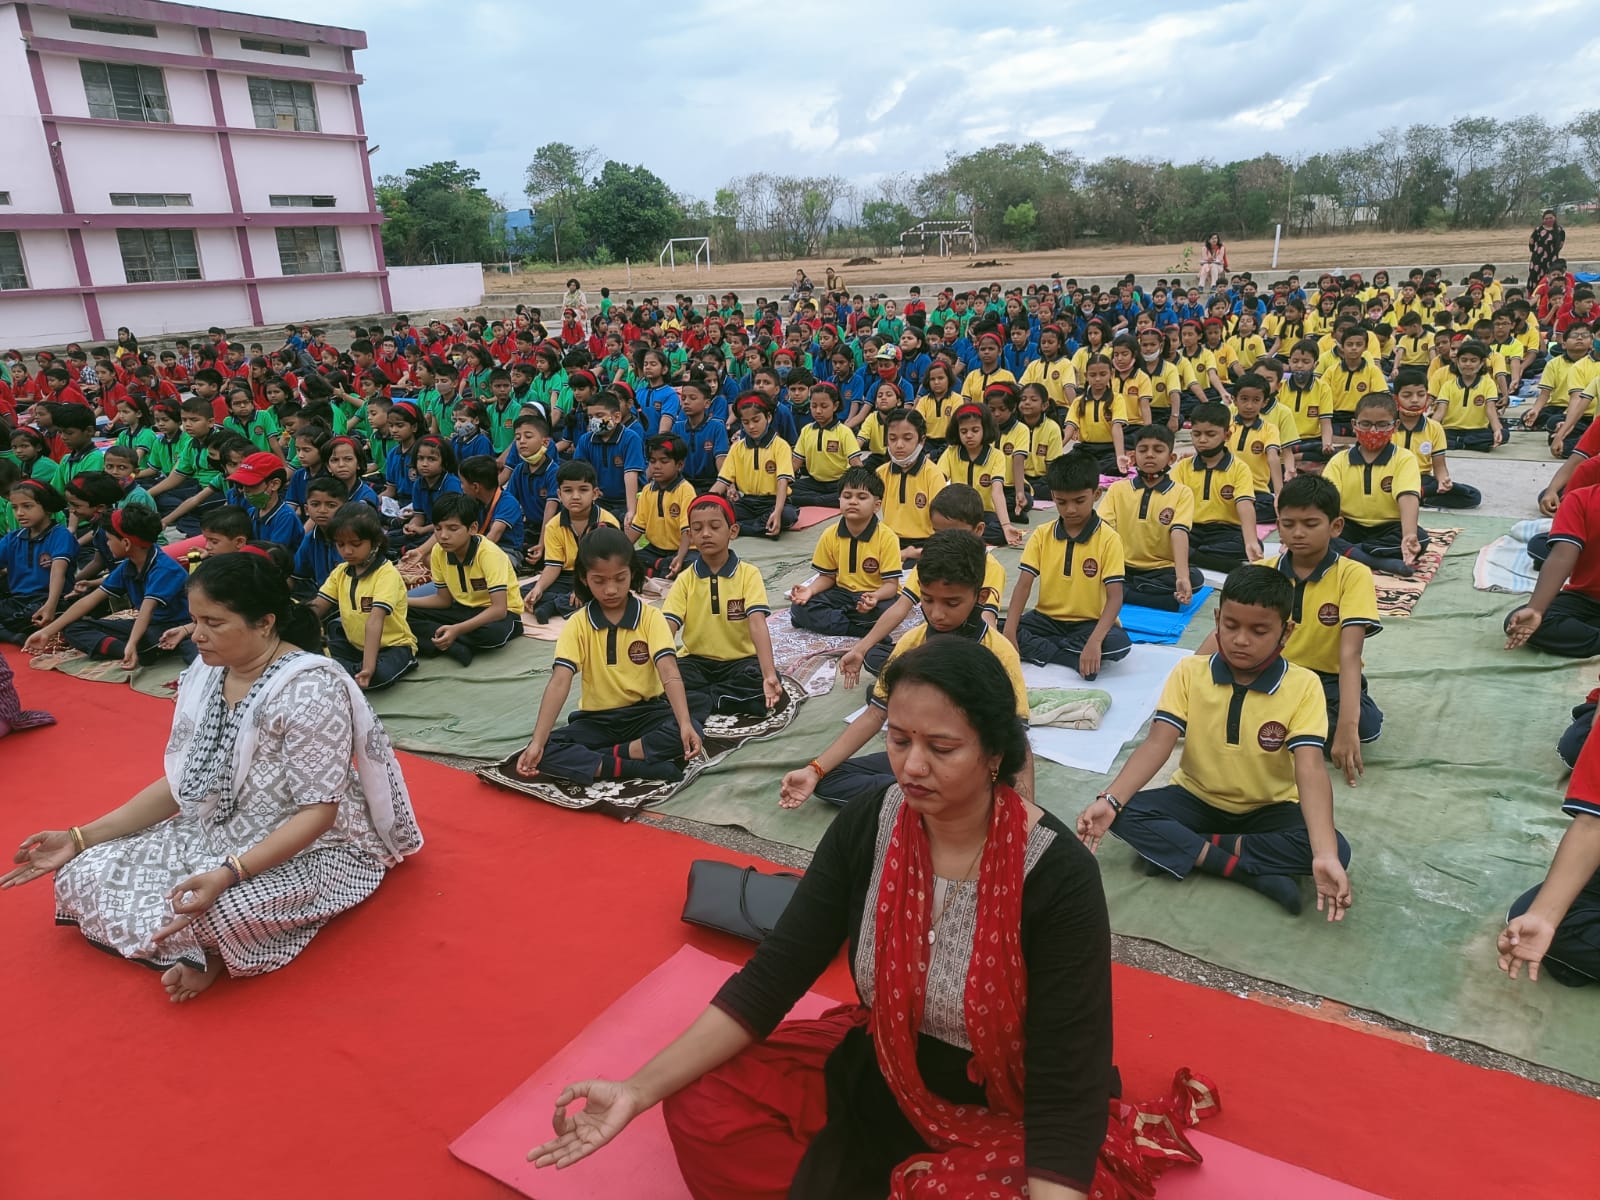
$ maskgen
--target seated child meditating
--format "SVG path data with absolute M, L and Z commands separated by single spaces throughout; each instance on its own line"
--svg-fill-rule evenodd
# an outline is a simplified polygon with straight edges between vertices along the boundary
M 556 616 L 567 616 L 582 603 L 575 598 L 575 567 L 578 549 L 584 539 L 603 527 L 618 528 L 616 518 L 600 506 L 595 471 L 588 462 L 574 461 L 561 464 L 557 471 L 556 499 L 560 506 L 557 516 L 547 521 L 543 535 L 544 557 L 540 577 L 523 592 L 525 600 L 536 621 L 544 624 Z
M 866 456 L 853 430 L 839 420 L 841 401 L 838 391 L 831 383 L 815 383 L 810 387 L 808 401 L 811 420 L 799 430 L 794 448 L 795 486 L 792 502 L 798 507 L 809 506 L 838 507 L 840 482 L 850 467 L 862 465 Z
M 276 455 L 265 452 L 256 452 L 245 457 L 238 467 L 227 476 L 228 482 L 242 489 L 251 517 L 253 539 L 281 545 L 292 555 L 297 550 L 304 533 L 304 518 L 283 499 L 289 474 L 286 464 Z
M 922 602 L 917 566 L 911 566 L 903 580 L 899 595 L 881 615 L 871 629 L 841 660 L 840 674 L 848 687 L 854 687 L 862 665 L 873 674 L 880 674 L 893 648 L 891 635 L 911 614 L 914 607 Z M 950 484 L 939 492 L 931 506 L 932 522 L 935 535 L 948 530 L 966 531 L 981 536 L 984 527 L 982 506 L 976 491 L 962 484 Z M 985 574 L 978 601 L 981 619 L 992 626 L 999 627 L 999 605 L 1004 597 L 1005 569 L 991 551 L 986 557 Z
M 653 434 L 646 442 L 647 473 L 649 481 L 640 492 L 632 522 L 627 531 L 632 538 L 645 540 L 638 553 L 648 578 L 674 579 L 684 565 L 689 551 L 688 510 L 696 495 L 694 487 L 680 474 L 688 453 L 688 443 L 676 433 Z
M 541 565 L 543 561 L 543 530 L 559 511 L 557 472 L 560 465 L 555 456 L 550 423 L 541 413 L 524 411 L 514 422 L 514 442 L 503 457 L 502 486 L 517 501 L 525 522 L 524 544 L 520 549 L 509 546 L 503 546 L 518 565 Z
M 783 530 L 794 526 L 799 513 L 788 497 L 792 481 L 793 453 L 789 444 L 772 428 L 772 401 L 762 394 L 754 391 L 742 393 L 733 405 L 743 435 L 732 444 L 712 493 L 731 498 L 743 535 L 776 538 Z
M 1298 438 L 1291 452 L 1298 464 L 1311 464 L 1315 468 L 1332 457 L 1335 451 L 1332 418 L 1332 400 L 1325 385 L 1315 372 L 1320 350 L 1314 338 L 1301 338 L 1288 351 L 1287 370 L 1277 390 L 1276 400 L 1293 418 Z
M 1123 547 L 1125 562 L 1124 596 L 1127 603 L 1169 611 L 1179 611 L 1192 600 L 1195 590 L 1204 585 L 1200 570 L 1189 566 L 1189 533 L 1194 517 L 1194 497 L 1189 488 L 1174 481 L 1168 473 L 1174 457 L 1175 436 L 1167 424 L 1150 424 L 1132 434 L 1135 480 L 1118 479 L 1105 490 L 1096 508 L 1097 515 L 1116 533 Z
M 1600 737 L 1591 732 L 1584 742 L 1569 780 L 1562 809 L 1573 819 L 1559 843 L 1545 880 L 1512 902 L 1504 929 L 1498 936 L 1498 966 L 1514 980 L 1526 964 L 1529 981 L 1537 981 L 1542 970 L 1558 982 L 1575 988 L 1600 982 Z
M 520 632 L 523 601 L 509 556 L 480 533 L 484 514 L 478 502 L 458 492 L 439 496 L 433 514 L 436 543 L 431 551 L 430 564 L 435 593 L 408 599 L 407 619 L 423 654 L 445 654 L 464 666 L 471 664 L 475 651 L 502 647 Z
M 1352 901 L 1348 877 L 1349 845 L 1334 825 L 1332 787 L 1322 758 L 1328 721 L 1322 687 L 1311 672 L 1284 659 L 1295 585 L 1277 570 L 1250 564 L 1229 573 L 1217 615 L 1217 652 L 1183 659 L 1168 678 L 1146 738 L 1111 783 L 1077 819 L 1079 839 L 1095 851 L 1108 830 L 1139 854 L 1145 872 L 1184 878 L 1193 870 L 1242 883 L 1298 915 L 1302 902 L 1295 876 L 1314 876 L 1319 910 L 1340 921 Z M 1184 740 L 1181 760 L 1168 786 L 1144 790 L 1175 749 L 1180 735 Z
M 1402 367 L 1396 374 L 1394 382 L 1397 413 L 1395 439 L 1399 446 L 1412 452 L 1417 458 L 1421 473 L 1423 502 L 1438 508 L 1465 509 L 1476 507 L 1483 498 L 1478 488 L 1453 480 L 1446 463 L 1447 437 L 1445 429 L 1428 412 L 1431 402 L 1428 392 L 1425 369 L 1415 367 Z
M 1477 339 L 1467 339 L 1455 349 L 1454 360 L 1436 393 L 1435 417 L 1445 429 L 1448 449 L 1457 450 L 1491 451 L 1505 440 L 1497 402 L 1499 391 L 1496 382 L 1488 370 L 1489 347 Z
M 541 774 L 578 785 L 609 779 L 680 780 L 683 776 L 682 764 L 701 752 L 700 733 L 691 716 L 677 661 L 672 628 L 660 611 L 642 603 L 634 593 L 643 584 L 643 571 L 630 542 L 618 529 L 599 529 L 579 545 L 574 578 L 581 607 L 565 625 L 557 640 L 551 678 L 545 687 L 531 741 L 516 762 L 516 770 L 526 778 Z M 582 676 L 581 701 L 564 726 L 556 728 L 557 717 L 568 696 L 574 675 Z
M 411 457 L 414 473 L 411 496 L 412 514 L 401 531 L 404 543 L 417 559 L 427 555 L 434 545 L 434 507 L 444 495 L 462 494 L 457 462 L 448 440 L 434 435 L 426 435 L 417 439 Z
M 1600 653 L 1600 486 L 1569 486 L 1559 503 L 1547 540 L 1547 556 L 1540 568 L 1535 589 L 1527 604 L 1512 611 L 1504 621 L 1508 649 L 1526 646 L 1564 657 L 1587 658 Z M 1573 483 L 1583 482 L 1576 475 Z
M 485 515 L 484 537 L 502 548 L 515 564 L 520 561 L 526 534 L 524 513 L 519 503 L 499 482 L 500 472 L 499 462 L 494 456 L 485 454 L 470 457 L 460 463 L 458 470 L 463 493 L 479 502 Z
M 731 505 L 721 496 L 699 496 L 688 508 L 690 544 L 698 555 L 676 578 L 661 608 L 672 629 L 681 633 L 684 648 L 677 661 L 692 721 L 701 725 L 713 712 L 762 714 L 778 704 L 784 693 L 775 666 L 767 624 L 770 611 L 760 570 L 739 560 L 729 545 L 739 532 Z
M 209 467 L 206 451 L 214 432 L 212 403 L 196 396 L 181 403 L 181 426 L 183 433 L 176 446 L 172 466 L 167 475 L 146 490 L 156 502 L 165 526 L 175 526 L 188 537 L 199 531 L 199 513 L 219 504 L 225 486 L 221 473 Z
M 345 668 L 364 691 L 388 687 L 416 665 L 417 638 L 408 623 L 408 602 L 405 585 L 397 567 L 387 557 L 388 541 L 379 512 L 363 502 L 351 501 L 343 504 L 326 524 L 326 533 L 342 561 L 330 573 L 310 603 L 320 620 L 335 612 L 337 619 L 324 625 L 328 656 Z
M 31 478 L 14 482 L 7 495 L 17 527 L 0 539 L 0 641 L 21 645 L 35 629 L 51 624 L 71 586 L 78 549 L 74 536 L 58 518 L 66 503 L 54 487 Z
M 162 525 L 154 510 L 140 506 L 111 512 L 107 540 L 117 564 L 93 590 L 76 601 L 67 611 L 44 625 L 29 637 L 24 647 L 34 653 L 42 652 L 58 632 L 66 643 L 94 658 L 115 659 L 128 671 L 157 656 L 159 639 L 166 631 L 189 622 L 186 595 L 188 575 L 183 566 L 158 548 Z M 124 596 L 137 615 L 133 618 L 93 618 L 91 614 L 115 595 Z M 183 644 L 186 659 L 193 659 L 192 643 Z
M 989 409 L 983 405 L 967 403 L 957 408 L 948 421 L 948 443 L 936 466 L 952 486 L 961 485 L 974 490 L 980 498 L 984 513 L 983 539 L 990 545 L 1022 545 L 1022 535 L 1011 522 L 1006 490 L 1008 462 L 999 449 L 999 440 Z
M 964 639 L 985 647 L 1001 661 L 1014 687 L 1017 719 L 1026 727 L 1030 714 L 1027 690 L 1015 648 L 982 618 L 979 601 L 987 570 L 988 555 L 980 538 L 974 533 L 953 529 L 934 534 L 917 565 L 925 623 L 915 627 L 896 643 L 888 661 L 929 641 L 948 637 Z M 853 757 L 883 728 L 887 715 L 888 694 L 881 678 L 875 682 L 867 708 L 815 760 L 783 777 L 779 802 L 782 808 L 798 808 L 814 791 L 820 798 L 841 806 L 863 798 L 880 796 L 896 781 L 886 752 Z M 1033 764 L 1031 750 L 1017 781 L 1016 790 L 1026 798 L 1033 795 Z
M 711 491 L 722 468 L 730 446 L 726 421 L 718 418 L 715 407 L 719 399 L 716 381 L 703 374 L 692 373 L 677 385 L 685 419 L 678 431 L 690 448 L 682 472 L 699 494 Z
M 1020 456 L 1015 461 L 1020 464 L 1030 497 L 1035 501 L 1048 499 L 1048 488 L 1045 477 L 1047 464 L 1064 452 L 1064 437 L 1061 427 L 1049 414 L 1050 396 L 1043 382 L 1025 384 L 1020 392 L 1017 410 L 1021 427 L 1017 432 L 1014 454 Z
M 878 513 L 884 493 L 884 480 L 864 467 L 852 467 L 843 475 L 838 501 L 842 516 L 824 528 L 813 553 L 812 566 L 817 573 L 813 580 L 793 587 L 789 594 L 791 623 L 796 628 L 833 636 L 858 636 L 864 634 L 894 601 L 902 574 L 900 540 Z
M 1254 518 L 1257 524 L 1273 524 L 1276 520 L 1276 498 L 1284 483 L 1283 454 L 1278 424 L 1262 415 L 1269 393 L 1268 383 L 1261 375 L 1251 372 L 1240 377 L 1233 387 L 1234 416 L 1228 432 L 1227 449 L 1249 469 L 1254 491 Z
M 1245 562 L 1258 560 L 1262 553 L 1257 535 L 1253 477 L 1248 466 L 1229 449 L 1227 440 L 1232 421 L 1228 408 L 1218 402 L 1197 403 L 1191 416 L 1191 439 L 1196 453 L 1179 461 L 1172 471 L 1174 481 L 1190 489 L 1194 497 L 1195 521 L 1190 531 L 1191 563 L 1199 568 L 1227 571 Z
M 931 502 L 948 481 L 927 456 L 924 439 L 926 424 L 922 414 L 914 409 L 902 407 L 889 414 L 884 424 L 888 461 L 876 469 L 883 484 L 882 520 L 899 538 L 903 561 L 910 562 L 917 558 L 921 547 L 932 534 L 930 511 Z
M 1414 453 L 1394 444 L 1397 410 L 1394 399 L 1386 393 L 1365 395 L 1357 404 L 1353 428 L 1357 444 L 1335 455 L 1326 465 L 1322 476 L 1338 488 L 1345 527 L 1335 542 L 1335 549 L 1376 570 L 1402 576 L 1414 575 L 1414 565 L 1428 539 L 1417 523 L 1422 489 L 1420 467 Z
M 589 463 L 595 471 L 598 483 L 598 502 L 618 521 L 619 527 L 631 521 L 634 515 L 640 478 L 645 469 L 643 436 L 637 426 L 628 422 L 623 399 L 632 397 L 626 384 L 615 384 L 590 398 L 587 407 L 588 424 L 585 432 L 580 435 L 573 450 L 573 460 Z
M 1139 427 L 1138 413 L 1131 411 L 1124 395 L 1113 387 L 1113 369 L 1109 357 L 1095 353 L 1086 359 L 1083 370 L 1084 386 L 1067 406 L 1067 423 L 1064 433 L 1065 444 L 1077 442 L 1094 456 L 1102 473 L 1114 475 L 1125 474 L 1127 460 L 1125 433 L 1130 424 Z
M 113 557 L 108 544 L 111 513 L 116 510 L 123 495 L 121 487 L 105 472 L 93 471 L 80 474 L 68 482 L 63 490 L 69 513 L 69 528 L 75 533 L 79 546 L 74 593 L 81 594 L 87 591 L 92 583 L 112 568 Z
M 290 587 L 298 599 L 305 602 L 315 595 L 342 560 L 333 541 L 328 527 L 333 517 L 349 499 L 347 489 L 342 481 L 330 475 L 316 478 L 307 485 L 306 512 L 310 527 L 295 553 Z M 369 505 L 375 515 L 378 510 Z
M 1058 515 L 1055 521 L 1032 532 L 1024 547 L 1018 580 L 1013 590 L 1005 624 L 1006 637 L 1025 662 L 1066 665 L 1087 680 L 1096 678 L 1103 663 L 1119 661 L 1129 655 L 1133 643 L 1117 621 L 1123 600 L 1124 556 L 1119 536 L 1094 513 L 1099 493 L 1099 464 L 1093 453 L 1080 446 L 1051 462 L 1046 477 Z M 1038 602 L 1032 610 L 1026 606 L 1035 580 L 1040 584 Z
M 1279 499 L 1279 533 L 1284 552 L 1261 562 L 1279 571 L 1293 584 L 1292 630 L 1284 651 L 1289 661 L 1314 672 L 1322 684 L 1332 736 L 1330 756 L 1352 787 L 1364 771 L 1361 746 L 1379 738 L 1384 716 L 1369 694 L 1361 660 L 1365 641 L 1382 630 L 1372 570 L 1351 558 L 1340 556 L 1332 547 L 1342 528 L 1337 490 L 1328 480 L 1311 475 L 1289 481 Z M 1199 650 L 1203 654 L 1217 648 L 1214 634 Z

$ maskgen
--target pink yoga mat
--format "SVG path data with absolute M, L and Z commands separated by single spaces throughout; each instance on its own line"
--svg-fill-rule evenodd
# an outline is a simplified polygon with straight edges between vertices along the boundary
M 687 945 L 626 993 L 510 1095 L 449 1146 L 453 1155 L 535 1200 L 688 1200 L 659 1107 L 636 1119 L 618 1139 L 598 1153 L 563 1171 L 536 1170 L 526 1160 L 526 1151 L 548 1139 L 555 1099 L 567 1084 L 590 1077 L 623 1078 L 695 1020 L 733 969 L 724 961 Z M 794 1019 L 813 1018 L 835 1006 L 838 1002 L 809 992 L 789 1014 Z
M 196 536 L 167 544 L 163 546 L 164 553 L 182 563 L 191 551 L 199 550 L 203 548 L 205 540 L 201 534 Z
M 840 515 L 840 511 L 837 507 L 815 506 L 803 506 L 798 511 L 796 524 L 791 527 L 792 531 L 804 530 L 824 523 L 830 520 L 837 520 Z
M 624 1078 L 695 1019 L 732 970 L 725 961 L 685 946 L 596 1018 L 585 1030 L 449 1147 L 454 1156 L 535 1200 L 689 1200 L 658 1107 L 637 1119 L 618 1139 L 595 1155 L 564 1171 L 536 1170 L 526 1160 L 527 1150 L 549 1138 L 554 1099 L 568 1083 L 591 1077 Z M 1241 1197 L 1281 1197 L 1296 1200 L 1384 1200 L 1376 1195 L 1192 1130 L 1189 1135 L 1206 1160 L 1199 1168 L 1175 1166 L 1160 1179 L 1159 1200 L 1237 1200 Z M 818 1016 L 837 1002 L 809 992 L 789 1015 L 797 1020 Z

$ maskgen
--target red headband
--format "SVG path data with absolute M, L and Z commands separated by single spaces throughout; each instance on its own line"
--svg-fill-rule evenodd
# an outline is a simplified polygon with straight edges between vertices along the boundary
M 757 394 L 747 394 L 736 399 L 734 407 L 736 412 L 747 406 L 754 405 L 760 407 L 763 411 L 767 411 L 767 402 L 765 398 Z
M 991 340 L 998 346 L 1003 345 L 1003 340 L 998 334 L 991 331 L 986 331 L 978 335 L 977 341 L 980 343 L 986 340 Z
M 969 404 L 961 405 L 954 413 L 951 419 L 957 423 L 966 416 L 976 416 L 981 420 L 988 410 L 976 404 Z
M 353 449 L 359 449 L 356 442 L 351 438 L 347 436 L 340 435 L 329 440 L 329 442 L 324 446 L 324 450 L 330 452 L 333 447 L 343 444 L 349 446 Z
M 691 513 L 698 507 L 709 505 L 717 506 L 725 513 L 730 526 L 736 526 L 737 522 L 732 504 L 721 495 L 706 494 L 698 497 L 689 504 L 689 512 Z
M 124 531 L 124 511 L 118 508 L 111 513 L 111 524 L 113 529 L 120 538 L 135 546 L 145 549 L 152 548 L 153 542 L 137 535 L 131 534 Z
M 262 547 L 250 544 L 246 544 L 240 548 L 239 553 L 255 555 L 275 566 L 269 553 Z

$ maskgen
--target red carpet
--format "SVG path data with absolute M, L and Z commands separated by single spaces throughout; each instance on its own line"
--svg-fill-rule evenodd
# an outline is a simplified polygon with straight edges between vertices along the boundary
M 3 1015 L 11 1063 L 0 1096 L 0 1162 L 5 1164 L 4 1194 L 39 1200 L 113 1194 L 132 1200 L 169 1196 L 187 1180 L 216 1180 L 235 1196 L 510 1197 L 516 1194 L 450 1158 L 447 1145 L 685 940 L 734 961 L 746 947 L 678 922 L 684 877 L 694 857 L 737 857 L 660 830 L 542 807 L 430 762 L 407 758 L 406 771 L 429 845 L 393 874 L 370 903 L 331 924 L 290 969 L 252 981 L 225 981 L 190 1006 L 169 1006 L 154 973 L 92 951 L 74 931 L 53 927 L 50 891 L 41 883 L 0 895 L 0 943 L 6 947 Z M 1204 1132 L 1390 1197 L 1577 1196 L 1594 1192 L 1596 1104 L 1565 1092 L 1475 1068 L 1371 1035 L 1134 970 L 1117 970 L 1118 1056 L 1130 1093 L 1152 1093 L 1185 1063 L 1219 1080 L 1226 1110 Z M 125 689 L 88 685 L 55 672 L 33 672 L 10 649 L 24 706 L 53 710 L 61 724 L 0 740 L 0 844 L 98 815 L 156 776 L 171 705 Z M 849 982 L 837 965 L 817 990 L 848 996 Z

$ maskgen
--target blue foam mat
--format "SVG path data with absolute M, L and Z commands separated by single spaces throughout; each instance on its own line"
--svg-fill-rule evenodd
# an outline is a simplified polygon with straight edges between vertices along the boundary
M 1179 641 L 1193 616 L 1202 608 L 1215 590 L 1208 585 L 1198 590 L 1187 605 L 1177 611 L 1155 609 L 1125 603 L 1119 614 L 1120 623 L 1133 642 L 1140 643 L 1170 645 Z

